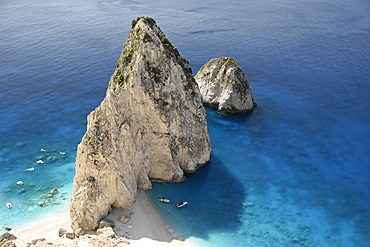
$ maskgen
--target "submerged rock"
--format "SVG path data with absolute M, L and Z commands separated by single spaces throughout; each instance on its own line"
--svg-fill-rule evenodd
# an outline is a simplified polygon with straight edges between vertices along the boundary
M 234 59 L 230 57 L 221 57 L 210 60 L 207 64 L 203 65 L 196 75 L 195 78 L 199 86 L 202 98 L 204 104 L 214 108 L 217 108 L 219 112 L 226 113 L 245 112 L 252 111 L 256 105 L 253 98 L 252 89 L 246 76 L 240 67 Z
M 17 191 L 19 193 L 17 194 L 22 194 L 26 192 L 27 190 L 24 188 L 21 189 Z
M 53 195 L 59 192 L 58 189 L 55 188 L 53 189 L 48 193 Z
M 18 142 L 14 145 L 16 146 L 14 147 L 21 148 L 27 145 L 27 142 Z
M 129 209 L 134 203 L 138 189 L 151 189 L 151 180 L 171 182 L 183 181 L 185 172 L 193 172 L 210 160 L 211 149 L 206 120 L 205 110 L 202 104 L 200 92 L 193 76 L 187 60 L 183 58 L 156 24 L 153 19 L 141 17 L 134 21 L 116 68 L 110 80 L 106 95 L 99 107 L 89 114 L 87 131 L 78 147 L 76 162 L 76 172 L 70 210 L 73 228 L 83 227 L 86 231 L 96 229 L 101 219 L 106 216 L 112 206 L 125 210 Z
M 53 197 L 53 194 L 43 194 L 38 197 L 42 198 L 48 198 Z

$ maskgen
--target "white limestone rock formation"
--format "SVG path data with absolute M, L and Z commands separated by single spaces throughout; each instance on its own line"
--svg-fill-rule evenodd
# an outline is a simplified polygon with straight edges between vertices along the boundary
M 252 111 L 256 105 L 254 102 L 252 89 L 246 76 L 240 67 L 234 59 L 230 57 L 221 57 L 210 60 L 207 64 L 203 65 L 194 78 L 197 82 L 202 96 L 203 103 L 213 108 L 217 108 L 219 112 L 226 113 L 245 112 Z
M 126 211 L 133 205 L 138 189 L 146 190 L 151 189 L 151 181 L 178 182 L 184 180 L 184 172 L 193 172 L 210 160 L 211 150 L 205 112 L 198 87 L 193 77 L 187 60 L 183 58 L 156 24 L 153 19 L 143 17 L 133 21 L 131 30 L 124 45 L 118 64 L 110 80 L 106 95 L 99 107 L 89 114 L 87 130 L 78 147 L 76 162 L 76 174 L 74 179 L 73 192 L 70 207 L 70 213 L 73 229 L 81 227 L 86 230 L 92 230 L 96 229 L 100 220 L 106 216 L 113 206 Z

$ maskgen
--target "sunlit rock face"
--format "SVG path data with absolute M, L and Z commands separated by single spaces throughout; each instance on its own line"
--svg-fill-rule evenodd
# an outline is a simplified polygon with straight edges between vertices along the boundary
M 184 172 L 193 172 L 210 160 L 211 150 L 205 112 L 198 87 L 193 77 L 187 60 L 180 56 L 178 51 L 151 18 L 139 18 L 132 23 L 132 28 L 125 43 L 117 66 L 110 80 L 106 95 L 99 107 L 89 114 L 87 130 L 78 147 L 76 162 L 76 172 L 70 210 L 73 228 L 83 227 L 86 231 L 96 229 L 100 220 L 108 213 L 112 206 L 122 209 L 128 209 L 133 205 L 138 189 L 151 189 L 151 180 L 171 182 L 176 182 L 184 180 Z
M 246 76 L 241 68 L 233 58 L 227 57 L 219 57 L 211 60 L 202 67 L 196 75 L 195 78 L 199 86 L 204 104 L 217 109 L 219 112 L 226 113 L 245 112 L 252 111 L 256 105 L 254 102 L 252 89 Z

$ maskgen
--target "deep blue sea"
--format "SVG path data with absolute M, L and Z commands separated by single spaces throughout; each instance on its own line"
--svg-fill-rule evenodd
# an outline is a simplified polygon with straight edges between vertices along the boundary
M 191 1 L 169 0 L 165 1 L 77 0 L 18 0 L 14 1 L 0 0 L 0 225 L 16 229 L 40 218 L 68 210 L 74 172 L 76 149 L 86 129 L 86 117 L 103 99 L 110 76 L 113 72 L 133 20 L 140 16 L 149 16 L 153 18 L 184 57 L 188 59 L 195 75 L 201 66 L 212 58 L 223 56 L 233 57 L 240 65 L 250 80 L 258 107 L 251 113 L 232 115 L 219 115 L 214 110 L 206 109 L 212 146 L 211 162 L 193 174 L 188 175 L 185 182 L 172 184 L 154 183 L 153 190 L 149 192 L 155 206 L 168 222 L 185 238 L 200 246 L 313 246 L 360 247 L 370 246 L 370 4 L 367 0 L 267 0 Z M 172 204 L 161 204 L 155 199 L 160 196 L 169 197 L 173 202 L 188 201 L 188 206 L 178 209 Z M 50 198 L 40 197 L 56 187 L 59 193 Z M 9 201 L 14 208 L 5 207 Z M 25 170 L 34 167 L 34 171 Z

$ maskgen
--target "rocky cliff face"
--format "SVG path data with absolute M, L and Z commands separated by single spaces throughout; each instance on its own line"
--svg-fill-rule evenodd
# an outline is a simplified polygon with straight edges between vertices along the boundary
M 88 117 L 87 131 L 78 147 L 76 163 L 76 173 L 70 209 L 73 229 L 81 227 L 87 230 L 94 230 L 98 226 L 99 220 L 105 216 L 112 206 L 122 209 L 129 209 L 134 201 L 138 189 L 151 189 L 151 180 L 171 182 L 184 180 L 184 172 L 193 172 L 209 160 L 211 151 L 205 113 L 202 103 L 199 89 L 192 75 L 187 60 L 183 58 L 156 24 L 152 18 L 139 18 L 132 23 L 132 28 L 125 43 L 117 66 L 110 80 L 104 101 Z
M 201 68 L 195 77 L 200 89 L 204 104 L 205 104 L 218 109 L 218 111 L 225 113 L 241 112 L 252 111 L 256 105 L 254 102 L 253 97 L 252 89 L 246 76 L 240 67 L 234 59 L 229 57 L 219 57 L 221 58 L 212 59 Z

